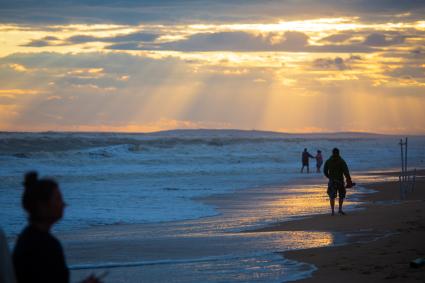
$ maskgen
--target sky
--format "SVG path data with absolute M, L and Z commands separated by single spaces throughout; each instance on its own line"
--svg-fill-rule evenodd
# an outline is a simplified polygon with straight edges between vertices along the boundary
M 172 129 L 195 129 L 199 128 L 261 130 L 285 132 L 371 132 L 391 134 L 425 134 L 425 1 L 341 0 L 242 0 L 188 1 L 109 0 L 37 1 L 22 0 L 0 1 L 0 131 L 89 131 L 148 132 Z

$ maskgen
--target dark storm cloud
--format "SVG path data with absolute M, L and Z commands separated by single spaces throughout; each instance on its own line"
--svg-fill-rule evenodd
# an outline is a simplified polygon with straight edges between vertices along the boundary
M 425 11 L 424 1 L 416 0 L 405 1 L 385 0 L 358 0 L 354 1 L 344 0 L 324 0 L 320 1 L 308 0 L 266 0 L 262 1 L 246 0 L 226 0 L 206 1 L 184 0 L 177 1 L 171 0 L 154 1 L 144 0 L 107 0 L 103 1 L 73 0 L 58 1 L 46 0 L 35 1 L 21 0 L 1 1 L 0 12 L 0 22 L 7 23 L 32 24 L 99 23 L 138 24 L 142 22 L 166 22 L 170 23 L 207 21 L 212 22 L 231 22 L 274 21 L 278 19 L 297 19 L 317 17 L 332 17 L 337 14 L 341 16 L 357 16 L 368 20 L 386 22 L 397 14 L 410 13 L 405 17 L 411 20 L 422 19 Z

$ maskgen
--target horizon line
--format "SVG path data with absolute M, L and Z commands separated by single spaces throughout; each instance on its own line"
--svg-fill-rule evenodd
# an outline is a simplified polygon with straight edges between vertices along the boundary
M 175 128 L 173 129 L 167 129 L 156 131 L 148 131 L 144 132 L 140 131 L 139 132 L 133 131 L 96 131 L 78 130 L 74 131 L 70 130 L 44 130 L 36 131 L 38 130 L 30 131 L 32 130 L 27 131 L 15 130 L 17 131 L 9 130 L 0 130 L 0 133 L 35 133 L 39 134 L 44 133 L 80 133 L 82 134 L 87 133 L 110 134 L 153 134 L 177 131 L 223 131 L 256 132 L 271 133 L 275 134 L 298 135 L 320 135 L 345 134 L 368 135 L 395 136 L 399 135 L 406 136 L 424 136 L 425 133 L 383 133 L 377 132 L 355 131 L 334 131 L 312 132 L 285 132 L 281 131 L 265 130 L 253 129 L 249 130 L 245 129 L 229 128 Z

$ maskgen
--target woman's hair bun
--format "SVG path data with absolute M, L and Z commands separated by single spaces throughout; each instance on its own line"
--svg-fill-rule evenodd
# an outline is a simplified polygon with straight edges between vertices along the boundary
M 42 220 L 44 216 L 40 213 L 40 205 L 44 205 L 50 200 L 55 189 L 58 189 L 58 184 L 54 180 L 42 178 L 43 179 L 38 179 L 38 172 L 32 171 L 25 174 L 23 185 L 24 185 L 24 191 L 22 197 L 22 204 L 24 209 L 28 212 L 30 221 L 35 221 Z
M 24 188 L 25 187 L 27 189 L 32 187 L 37 183 L 38 179 L 38 173 L 36 171 L 32 171 L 25 174 Z

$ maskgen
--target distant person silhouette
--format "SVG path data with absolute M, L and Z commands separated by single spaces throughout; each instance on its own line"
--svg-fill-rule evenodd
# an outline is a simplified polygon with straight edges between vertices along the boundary
M 316 163 L 316 172 L 319 173 L 320 173 L 320 170 L 323 163 L 323 159 L 321 151 L 322 150 L 318 150 L 316 156 L 315 155 Z
M 25 189 L 22 198 L 22 204 L 28 215 L 29 224 L 24 229 L 18 237 L 13 253 L 13 263 L 15 268 L 16 278 L 18 283 L 36 282 L 45 283 L 69 283 L 69 271 L 65 261 L 63 250 L 60 243 L 50 232 L 51 226 L 62 218 L 65 206 L 58 184 L 54 181 L 50 179 L 38 179 L 36 172 L 30 172 L 26 174 L 24 184 Z M 82 282 L 87 283 L 96 283 L 100 282 L 96 277 L 90 276 Z
M 302 153 L 302 164 L 301 173 L 303 173 L 304 167 L 307 167 L 307 173 L 309 173 L 309 158 L 314 158 L 307 150 L 307 148 L 306 147 Z
M 0 229 L 0 282 L 3 283 L 14 283 L 16 282 L 15 277 L 15 273 L 13 267 L 11 258 L 7 241 L 6 237 L 2 229 Z
M 335 200 L 338 193 L 339 201 L 339 208 L 338 213 L 345 216 L 345 213 L 342 209 L 343 204 L 346 193 L 346 187 L 351 188 L 354 184 L 352 183 L 347 164 L 340 156 L 339 148 L 334 148 L 332 152 L 332 156 L 325 162 L 324 169 L 324 175 L 329 179 L 327 192 L 330 198 L 331 214 L 334 215 Z M 346 179 L 347 185 L 345 187 L 344 181 L 344 175 Z

